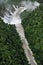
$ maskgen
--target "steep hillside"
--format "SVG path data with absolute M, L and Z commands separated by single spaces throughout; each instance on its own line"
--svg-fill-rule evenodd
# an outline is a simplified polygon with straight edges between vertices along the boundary
M 3 22 L 0 18 L 0 65 L 29 65 L 26 57 L 24 53 L 24 50 L 22 48 L 22 43 L 18 34 L 15 28 L 15 24 L 13 27 L 13 25 L 9 25 L 4 23 Z M 31 49 L 33 52 L 35 58 L 38 64 L 39 65 L 43 65 L 43 0 L 39 0 L 41 1 L 37 0 L 35 1 L 41 2 L 41 4 L 39 8 L 38 8 L 34 11 L 30 13 L 25 13 L 27 14 L 24 13 L 23 17 L 22 24 L 24 28 L 25 35 L 29 43 L 29 45 Z M 12 4 L 14 0 L 12 0 L 11 4 Z M 1 12 L 4 10 L 3 7 Z M 18 0 L 17 4 L 19 1 L 21 0 Z M 17 0 L 14 1 L 16 2 Z M 34 1 L 34 0 L 33 0 L 33 1 Z
M 15 26 L 8 25 L 3 23 L 3 22 L 0 18 L 0 65 L 28 65 L 28 63 L 23 50 L 22 48 L 22 44 L 18 35 L 15 29 Z
M 38 64 L 39 65 L 43 65 L 43 3 L 41 3 L 40 7 L 31 13 L 28 13 L 26 16 L 28 17 L 25 17 L 22 23 L 24 28 L 26 37 L 28 41 L 30 44 L 29 44 L 31 49 L 32 49 L 33 52 L 35 57 Z

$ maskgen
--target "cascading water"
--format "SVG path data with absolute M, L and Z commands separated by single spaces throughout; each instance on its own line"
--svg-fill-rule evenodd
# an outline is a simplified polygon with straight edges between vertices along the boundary
M 37 64 L 33 56 L 33 54 L 31 50 L 32 49 L 30 49 L 28 44 L 29 44 L 26 38 L 25 37 L 23 26 L 20 24 L 15 25 L 16 27 L 17 32 L 18 32 L 20 37 L 23 44 L 22 47 L 24 50 L 26 56 L 28 60 L 28 63 L 32 65 L 37 65 Z
M 29 45 L 28 45 L 29 44 L 25 36 L 25 34 L 24 34 L 24 29 L 23 29 L 23 26 L 21 25 L 21 22 L 22 22 L 20 15 L 24 10 L 27 10 L 27 11 L 33 11 L 35 8 L 39 6 L 39 3 L 35 1 L 34 3 L 30 1 L 27 2 L 27 1 L 23 1 L 23 2 L 21 2 L 21 5 L 24 5 L 22 7 L 16 8 L 15 5 L 12 6 L 14 7 L 15 11 L 13 13 L 11 11 L 9 11 L 10 12 L 10 14 L 8 13 L 5 14 L 4 17 L 2 17 L 0 16 L 2 20 L 6 23 L 13 25 L 15 24 L 17 32 L 19 33 L 20 38 L 23 44 L 22 47 L 24 49 L 24 52 L 30 65 L 31 64 L 31 65 L 37 65 L 37 64 L 33 56 L 33 54 L 30 48 L 29 48 Z M 7 10 L 9 10 L 8 8 Z M 23 4 L 23 3 L 25 3 Z M 10 15 L 10 14 L 12 14 Z

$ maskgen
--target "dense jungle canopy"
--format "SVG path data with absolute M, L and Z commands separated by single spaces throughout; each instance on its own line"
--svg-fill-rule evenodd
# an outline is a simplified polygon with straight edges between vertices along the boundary
M 24 51 L 22 47 L 22 43 L 18 34 L 16 30 L 15 25 L 11 25 L 5 24 L 0 18 L 0 65 L 29 65 L 26 57 L 24 53 Z M 40 4 L 39 8 L 38 8 L 32 12 L 30 13 L 23 13 L 22 18 L 23 16 L 22 24 L 24 28 L 25 35 L 29 43 L 29 45 L 31 49 L 33 52 L 35 58 L 38 64 L 39 65 L 43 65 L 43 0 L 35 0 L 41 3 Z M 3 7 L 2 5 L 1 3 L 0 8 L 0 15 L 4 14 L 1 12 L 5 12 L 4 11 L 5 6 L 4 8 L 5 5 L 7 4 L 4 5 L 3 3 L 4 6 Z M 9 3 L 13 4 L 11 3 L 15 2 L 13 3 L 18 4 L 20 0 L 9 0 Z M 33 0 L 31 1 L 36 1 L 34 0 Z

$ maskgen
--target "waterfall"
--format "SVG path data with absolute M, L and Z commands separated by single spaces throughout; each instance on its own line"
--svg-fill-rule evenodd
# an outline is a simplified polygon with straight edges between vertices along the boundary
M 20 15 L 23 12 L 26 10 L 26 11 L 32 11 L 35 10 L 40 5 L 38 2 L 35 1 L 35 2 L 32 2 L 29 0 L 29 1 L 23 1 L 21 2 L 21 7 L 18 8 L 18 7 L 16 8 L 15 5 L 13 5 L 14 10 L 15 9 L 15 11 L 13 12 L 11 10 L 7 9 L 7 11 L 9 11 L 9 13 L 8 12 L 5 12 L 5 14 L 4 17 L 2 17 L 0 16 L 0 17 L 3 20 L 3 22 L 8 23 L 8 24 L 15 25 L 16 26 L 16 29 L 20 37 L 21 40 L 23 44 L 22 47 L 24 49 L 24 53 L 25 53 L 27 59 L 29 64 L 31 64 L 31 65 L 37 65 L 36 61 L 35 61 L 35 58 L 34 58 L 33 54 L 29 46 L 29 44 L 25 36 L 24 30 L 23 27 L 21 23 L 22 22 L 22 19 L 21 18 Z M 10 14 L 9 14 L 10 13 Z M 24 24 L 25 24 L 25 23 Z
M 16 25 L 16 29 L 18 33 L 23 44 L 22 47 L 24 50 L 24 52 L 27 58 L 29 64 L 33 65 L 37 65 L 37 64 L 33 56 L 33 54 L 30 48 L 29 49 L 29 44 L 25 36 L 23 26 L 20 24 L 16 24 L 15 27 Z

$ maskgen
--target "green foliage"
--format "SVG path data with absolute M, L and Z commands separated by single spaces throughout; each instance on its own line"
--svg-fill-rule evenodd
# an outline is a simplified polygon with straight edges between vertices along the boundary
M 24 50 L 22 48 L 22 44 L 19 36 L 15 28 L 15 26 L 13 26 L 3 23 L 3 22 L 0 18 L 0 65 L 29 65 L 26 57 L 24 53 Z M 39 8 L 38 8 L 34 11 L 30 13 L 23 13 L 23 17 L 24 15 L 23 19 L 24 18 L 22 22 L 22 24 L 24 28 L 25 35 L 29 43 L 29 45 L 31 49 L 33 52 L 35 58 L 38 64 L 39 65 L 43 65 L 43 0 L 37 0 L 35 1 L 42 2 Z M 1 12 L 4 11 L 4 8 L 0 6 L 0 14 L 1 16 Z M 14 4 L 15 2 L 17 5 L 20 0 L 15 0 Z M 14 0 L 10 1 L 8 1 L 12 4 Z
M 29 45 L 34 54 L 36 60 L 38 64 L 39 65 L 43 65 L 43 4 L 41 4 L 39 8 L 38 8 L 34 11 L 32 13 L 28 13 L 27 17 L 25 17 L 22 23 L 24 28 L 25 34 L 26 37 L 29 43 Z
M 28 62 L 26 57 L 25 56 L 24 52 L 22 48 L 22 44 L 17 32 L 16 33 L 15 26 L 8 25 L 3 23 L 3 22 L 0 18 L 0 65 L 28 65 Z

